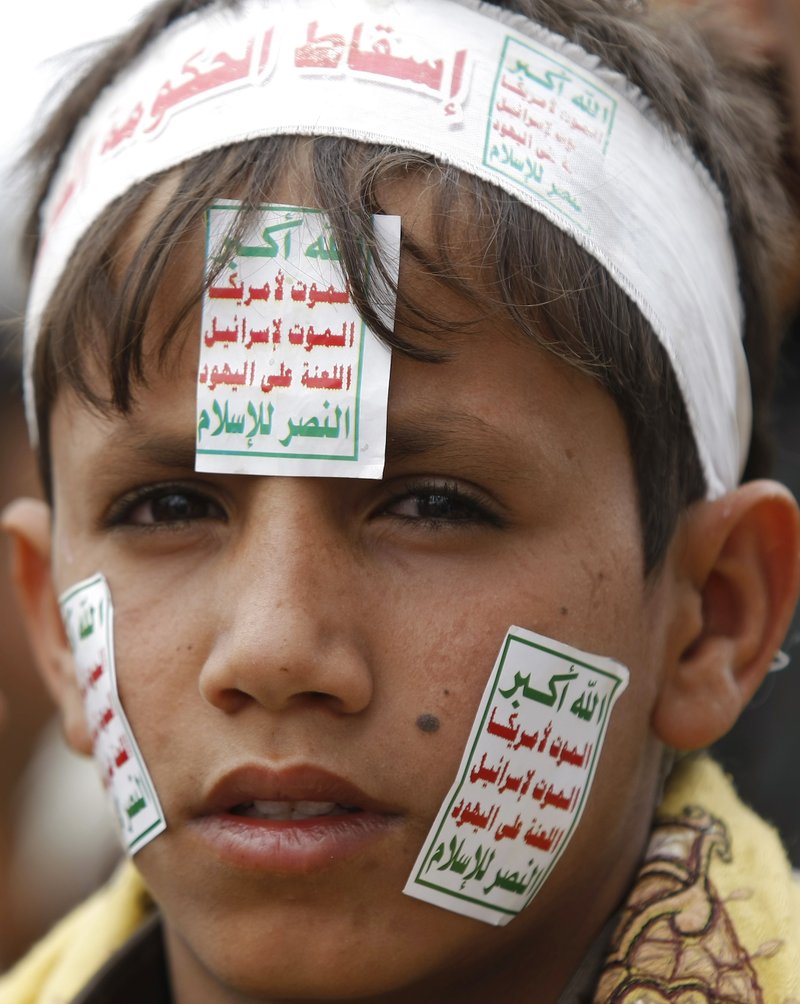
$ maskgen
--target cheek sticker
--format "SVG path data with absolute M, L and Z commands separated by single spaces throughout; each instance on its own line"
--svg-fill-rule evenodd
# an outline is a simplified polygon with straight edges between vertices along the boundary
M 493 925 L 505 925 L 529 904 L 552 872 L 578 825 L 592 785 L 613 706 L 628 684 L 628 668 L 611 659 L 592 655 L 524 629 L 511 626 L 505 638 L 483 697 L 455 780 L 426 839 L 404 890 L 407 895 Z
M 94 758 L 99 768 L 102 782 L 113 803 L 123 844 L 131 856 L 165 830 L 166 822 L 151 779 L 120 702 L 116 679 L 113 639 L 113 608 L 109 589 L 105 576 L 98 574 L 73 586 L 60 597 L 61 615 L 74 657 L 77 680 L 83 700 L 86 720 L 92 738 Z
M 379 478 L 383 474 L 391 353 L 367 327 L 351 299 L 351 291 L 340 264 L 338 249 L 327 216 L 318 210 L 288 206 L 262 206 L 253 227 L 237 242 L 227 235 L 242 206 L 235 200 L 220 200 L 208 209 L 206 269 L 214 278 L 204 297 L 197 399 L 196 470 L 205 472 L 270 475 Z M 395 283 L 399 264 L 400 218 L 395 216 L 374 216 L 374 226 L 384 263 L 392 269 Z M 393 327 L 395 300 L 393 287 L 380 280 L 372 259 L 367 254 L 370 294 L 388 328 Z

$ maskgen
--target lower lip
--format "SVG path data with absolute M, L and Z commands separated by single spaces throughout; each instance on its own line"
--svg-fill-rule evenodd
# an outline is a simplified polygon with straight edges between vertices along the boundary
M 306 874 L 339 864 L 362 853 L 370 846 L 389 835 L 399 822 L 398 816 L 363 811 L 339 815 L 316 817 L 303 820 L 272 821 L 224 813 L 205 816 L 193 821 L 190 828 L 221 859 L 243 869 L 280 874 Z

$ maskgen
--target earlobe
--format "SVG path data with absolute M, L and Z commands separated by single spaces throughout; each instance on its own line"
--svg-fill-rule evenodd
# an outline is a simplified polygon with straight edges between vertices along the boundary
M 652 719 L 653 729 L 662 742 L 677 749 L 696 749 L 710 745 L 729 730 L 764 678 L 788 628 L 800 588 L 800 512 L 790 492 L 776 482 L 756 480 L 717 500 L 698 503 L 687 513 L 674 565 L 682 579 L 681 598 L 677 604 L 672 634 L 673 642 Z
M 31 647 L 39 669 L 50 692 L 60 709 L 65 737 L 72 748 L 81 753 L 91 754 L 92 746 L 84 715 L 83 704 L 76 680 L 71 651 L 61 619 L 51 566 L 51 515 L 49 505 L 37 499 L 23 498 L 14 502 L 3 512 L 0 526 L 12 539 L 13 554 L 12 573 Z

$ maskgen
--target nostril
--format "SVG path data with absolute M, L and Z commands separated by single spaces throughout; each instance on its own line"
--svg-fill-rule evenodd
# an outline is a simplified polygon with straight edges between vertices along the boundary
M 213 691 L 201 686 L 200 690 L 203 697 L 208 703 L 227 714 L 234 714 L 254 699 L 248 694 L 236 688 L 226 688 Z
M 289 699 L 291 706 L 296 709 L 302 707 L 319 709 L 324 708 L 336 713 L 348 712 L 347 702 L 340 695 L 323 691 L 307 690 L 293 694 Z

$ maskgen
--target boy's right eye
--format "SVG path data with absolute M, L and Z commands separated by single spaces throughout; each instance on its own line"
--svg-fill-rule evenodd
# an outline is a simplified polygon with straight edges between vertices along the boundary
M 108 514 L 107 523 L 117 526 L 159 526 L 178 525 L 208 519 L 217 520 L 225 518 L 225 513 L 213 499 L 202 493 L 179 486 L 162 485 L 153 487 L 137 493 L 131 493 L 120 499 Z

